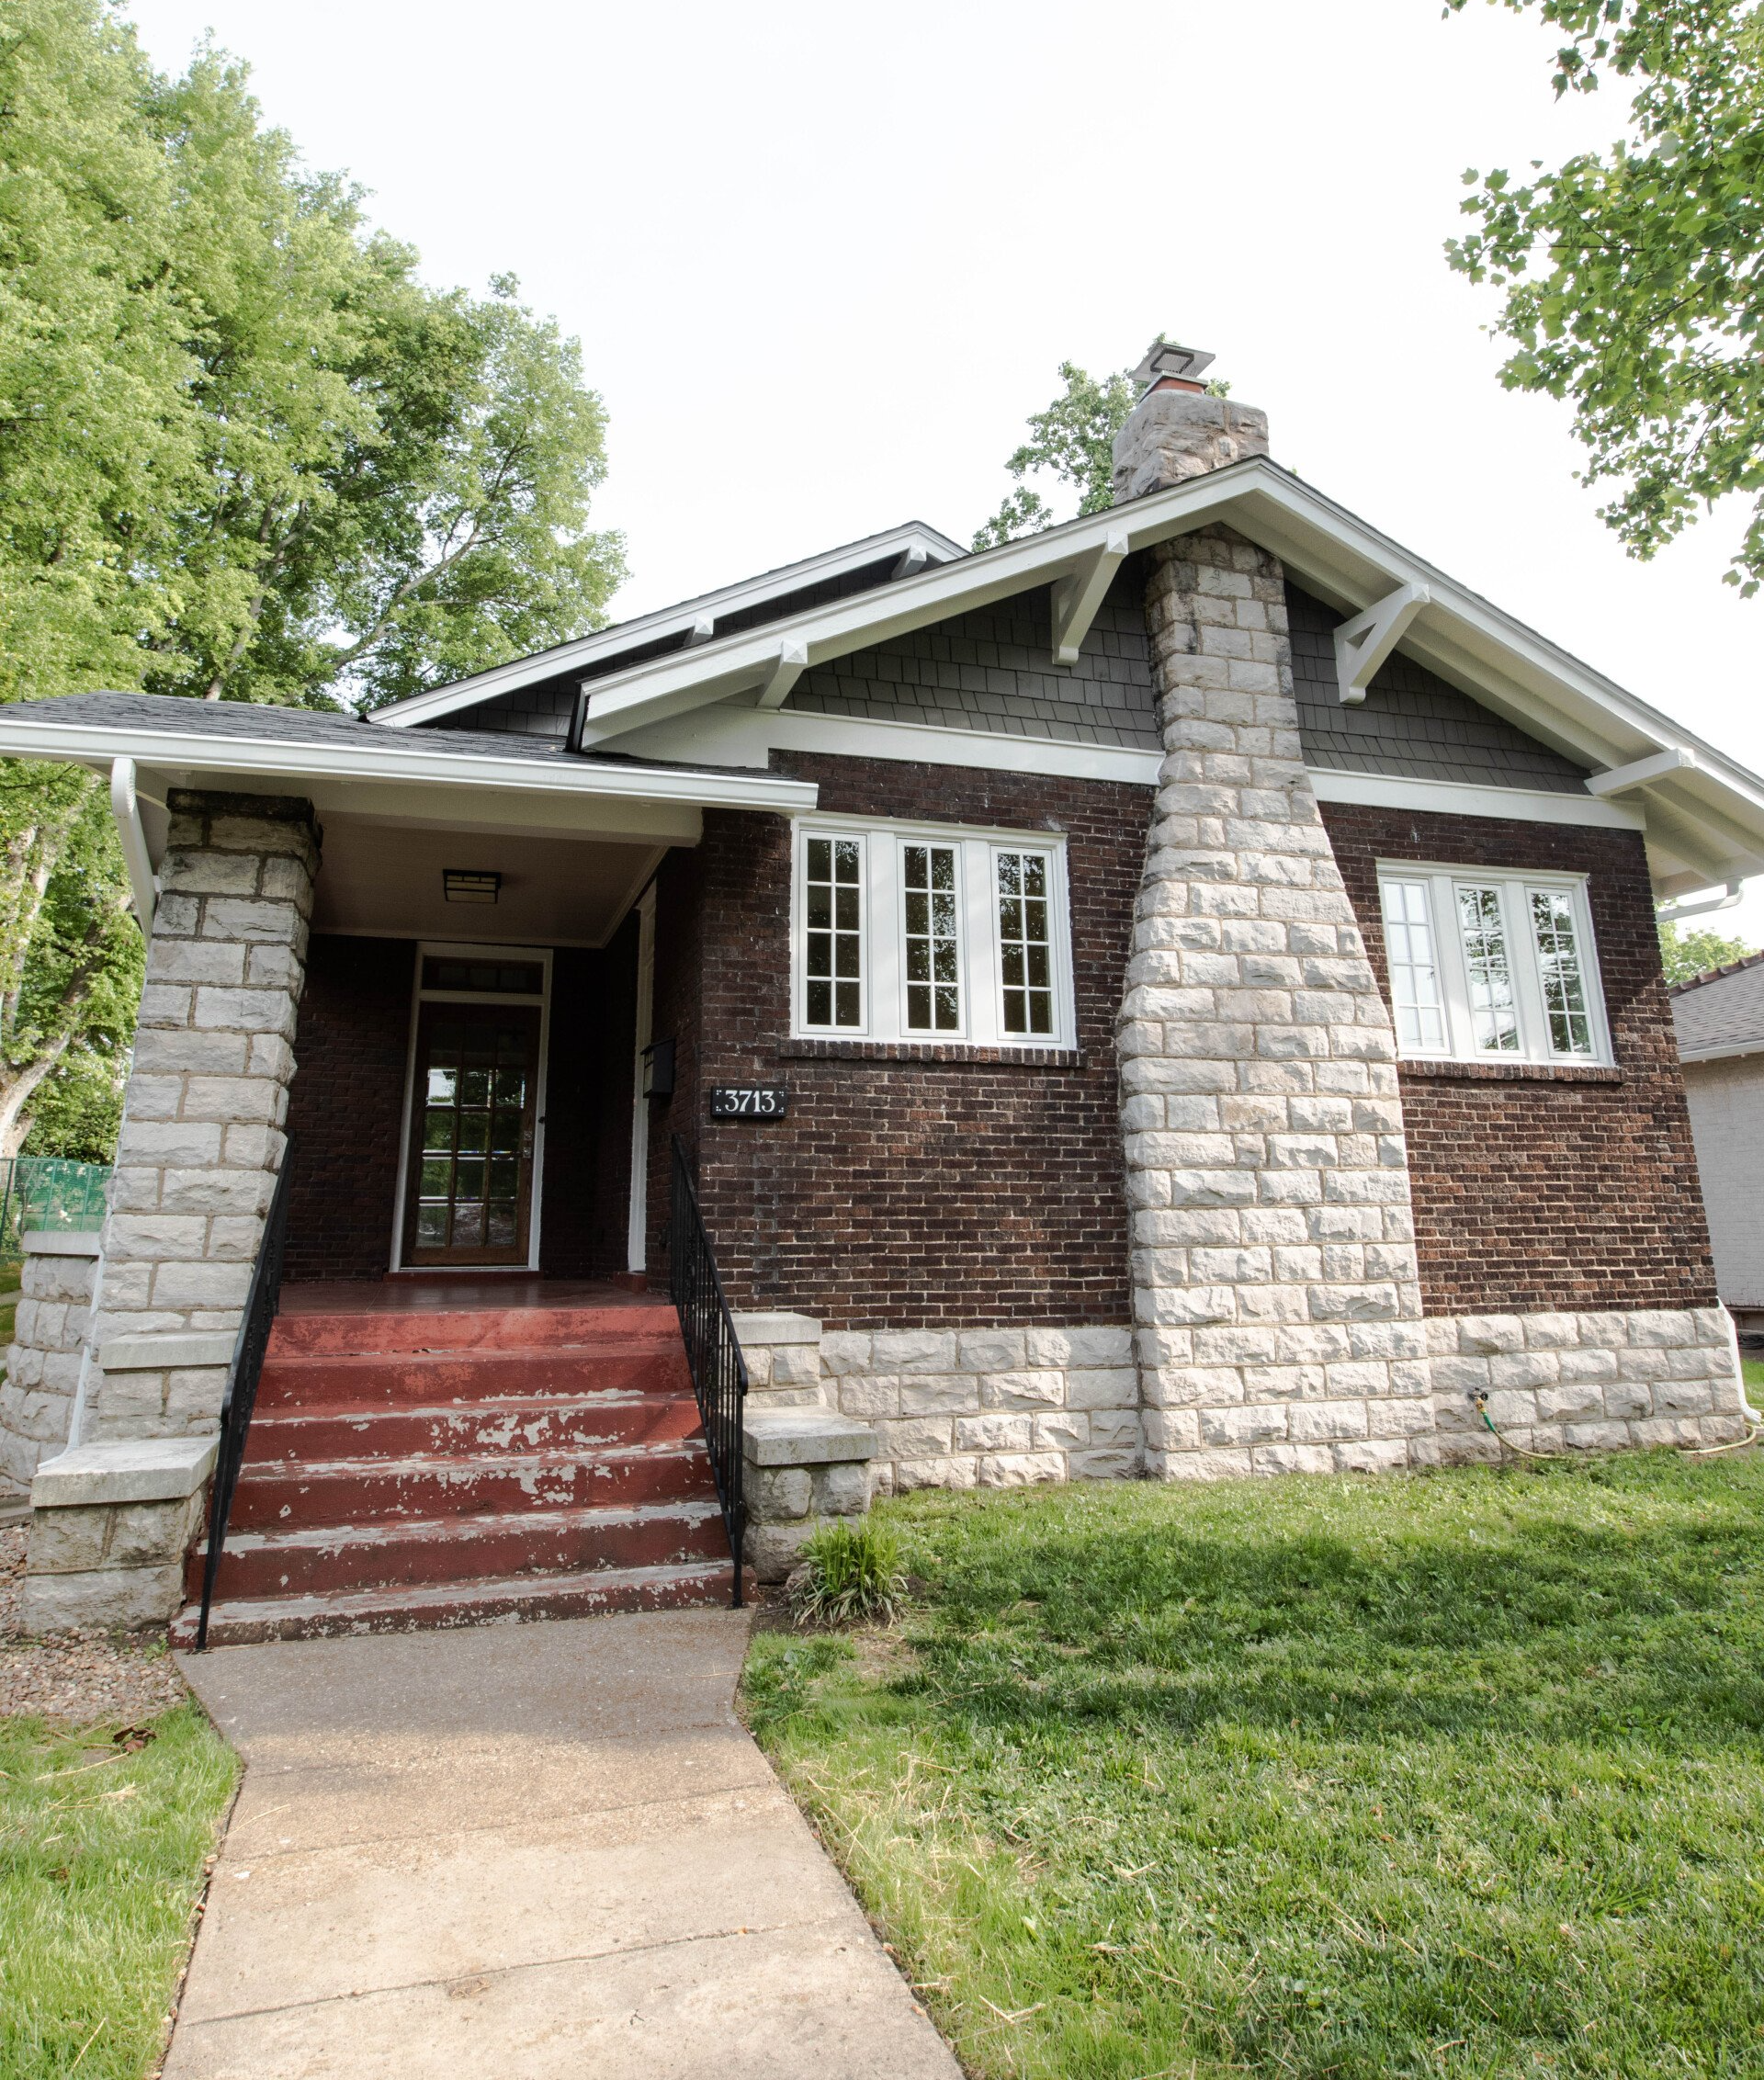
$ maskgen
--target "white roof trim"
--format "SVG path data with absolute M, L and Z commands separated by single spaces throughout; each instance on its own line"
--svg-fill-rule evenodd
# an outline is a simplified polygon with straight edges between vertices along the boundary
M 1703 1049 L 1680 1049 L 1680 1062 L 1686 1066 L 1745 1057 L 1764 1052 L 1764 1037 L 1747 1042 Z
M 911 523 L 637 617 L 377 710 L 366 719 L 394 729 L 431 721 L 528 684 L 560 676 L 600 659 L 676 634 L 693 647 L 712 639 L 717 616 L 740 611 L 889 559 L 915 570 L 966 557 L 960 545 L 921 523 Z M 698 632 L 709 623 L 711 637 Z
M 1664 895 L 1764 869 L 1764 782 L 1640 699 L 1377 531 L 1266 458 L 1254 458 L 1159 492 L 878 589 L 598 678 L 582 689 L 578 738 L 584 748 L 710 702 L 752 697 L 775 671 L 786 643 L 806 648 L 809 667 L 1042 584 L 1077 577 L 1123 532 L 1136 551 L 1214 523 L 1226 523 L 1281 556 L 1302 582 L 1350 614 L 1411 585 L 1429 596 L 1404 636 L 1404 650 L 1541 740 L 1596 768 L 1618 768 L 1669 752 L 1691 754 L 1633 797 L 1647 810 L 1649 837 L 1666 856 L 1656 880 Z
M 314 776 L 480 787 L 559 796 L 595 797 L 797 813 L 815 807 L 819 792 L 815 785 L 753 772 L 709 773 L 594 763 L 564 757 L 550 761 L 424 750 L 422 737 L 391 739 L 351 749 L 294 740 L 236 738 L 148 728 L 11 719 L 20 712 L 15 707 L 0 728 L 0 755 L 41 756 L 96 765 L 125 756 L 157 769 L 297 778 Z
M 1487 817 L 1565 825 L 1644 830 L 1645 821 L 1640 812 L 1583 796 L 1549 791 L 1313 767 L 1307 769 L 1318 802 L 1391 808 L 1430 814 Z

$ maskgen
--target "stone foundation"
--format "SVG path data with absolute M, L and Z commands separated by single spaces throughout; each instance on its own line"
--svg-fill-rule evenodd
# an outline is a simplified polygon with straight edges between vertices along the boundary
M 67 1441 L 76 1399 L 99 1243 L 98 1234 L 52 1230 L 24 1235 L 20 1297 L 16 1313 L 14 1339 L 6 1354 L 6 1375 L 0 1383 L 0 1497 L 24 1497 L 40 1463 L 60 1452 Z
M 1425 1325 L 1430 1359 L 1438 1456 L 1445 1464 L 1499 1461 L 1504 1450 L 1476 1411 L 1476 1396 L 1486 1395 L 1488 1416 L 1511 1444 L 1533 1452 L 1584 1452 L 1666 1446 L 1696 1447 L 1732 1441 L 1747 1429 L 1744 1391 L 1733 1322 L 1724 1307 L 1703 1309 L 1479 1315 L 1430 1319 Z

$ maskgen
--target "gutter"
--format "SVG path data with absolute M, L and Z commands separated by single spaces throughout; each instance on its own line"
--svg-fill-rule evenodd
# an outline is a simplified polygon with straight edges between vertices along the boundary
M 748 808 L 788 815 L 815 808 L 819 796 L 816 785 L 758 773 L 707 774 L 636 766 L 619 770 L 585 763 L 424 752 L 413 746 L 413 732 L 389 733 L 357 752 L 271 739 L 223 740 L 193 732 L 149 729 L 139 727 L 13 720 L 0 721 L 0 755 L 46 757 L 115 771 L 119 764 L 289 778 L 334 778 L 500 788 L 543 795 L 683 803 L 690 806 Z

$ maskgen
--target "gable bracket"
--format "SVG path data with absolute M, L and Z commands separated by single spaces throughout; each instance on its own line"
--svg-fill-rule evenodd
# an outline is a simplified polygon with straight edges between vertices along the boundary
M 1686 749 L 1672 749 L 1642 758 L 1626 764 L 1589 774 L 1586 783 L 1588 791 L 1598 797 L 1606 797 L 1656 782 L 1672 774 L 1697 769 L 1697 761 L 1693 752 Z
M 1345 706 L 1363 703 L 1372 678 L 1390 655 L 1420 610 L 1433 603 L 1426 586 L 1412 583 L 1398 588 L 1334 630 L 1334 642 L 1340 702 Z
M 801 642 L 786 641 L 781 645 L 760 688 L 757 704 L 761 709 L 775 709 L 781 707 L 808 664 L 808 650 Z
M 1084 641 L 1117 571 L 1130 551 L 1127 533 L 1110 531 L 1102 544 L 1085 554 L 1069 574 L 1056 582 L 1052 594 L 1052 644 L 1056 662 L 1068 665 L 1077 663 Z

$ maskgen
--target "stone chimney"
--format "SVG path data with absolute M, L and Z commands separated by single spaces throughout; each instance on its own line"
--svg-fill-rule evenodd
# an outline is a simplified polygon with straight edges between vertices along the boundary
M 1142 391 L 1132 413 L 1114 442 L 1113 497 L 1117 505 L 1256 455 L 1270 452 L 1266 413 L 1207 393 L 1201 375 L 1215 358 L 1212 354 L 1160 341 L 1153 344 L 1133 376 Z

